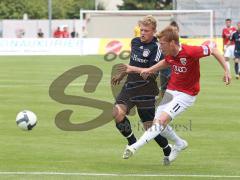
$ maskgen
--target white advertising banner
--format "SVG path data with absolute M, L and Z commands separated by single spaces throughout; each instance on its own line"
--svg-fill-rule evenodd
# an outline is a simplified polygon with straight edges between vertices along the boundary
M 84 39 L 78 38 L 12 38 L 1 38 L 0 41 L 0 55 L 91 55 L 98 54 L 99 45 L 100 43 L 100 39 L 96 38 L 88 38 Z

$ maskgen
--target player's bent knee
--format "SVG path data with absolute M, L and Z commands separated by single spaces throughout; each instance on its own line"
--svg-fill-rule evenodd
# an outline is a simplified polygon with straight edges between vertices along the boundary
M 122 109 L 117 106 L 114 106 L 113 108 L 112 115 L 116 122 L 121 122 L 124 118 L 126 116 L 126 112 Z
M 160 124 L 164 126 L 165 128 L 167 126 L 171 119 L 172 118 L 164 118 L 160 119 Z
M 239 59 L 237 58 L 235 58 L 234 61 L 235 63 L 239 63 Z
M 156 123 L 161 125 L 165 127 L 167 126 L 167 125 L 171 120 L 170 114 L 169 116 L 167 113 L 163 112 L 159 118 L 158 119 L 154 119 L 154 123 L 153 121 L 154 125 Z
M 112 116 L 115 120 L 118 119 L 118 118 L 120 115 L 118 108 L 115 106 L 114 108 L 113 106 L 112 115 Z

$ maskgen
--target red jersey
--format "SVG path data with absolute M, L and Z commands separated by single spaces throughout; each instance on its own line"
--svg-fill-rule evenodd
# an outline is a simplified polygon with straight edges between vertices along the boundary
M 67 31 L 63 31 L 62 33 L 62 37 L 65 38 L 69 38 L 69 32 Z
M 56 30 L 53 35 L 54 38 L 61 38 L 62 36 L 62 31 L 58 30 Z
M 226 45 L 229 43 L 229 40 L 231 45 L 235 44 L 233 43 L 235 42 L 231 42 L 230 39 L 230 37 L 232 34 L 233 33 L 238 30 L 234 27 L 232 25 L 231 27 L 227 28 L 229 27 L 225 27 L 222 32 L 223 44 Z
M 166 62 L 170 64 L 171 68 L 171 76 L 168 85 L 167 89 L 172 90 L 176 90 L 193 96 L 197 95 L 200 89 L 200 70 L 199 59 L 202 57 L 209 56 L 210 54 L 210 50 L 208 46 L 197 46 L 181 45 L 180 48 L 179 52 L 176 57 L 172 56 L 165 56 L 165 58 Z

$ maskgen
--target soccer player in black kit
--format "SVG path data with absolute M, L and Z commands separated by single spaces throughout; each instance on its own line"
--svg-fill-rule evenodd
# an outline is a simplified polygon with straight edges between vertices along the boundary
M 131 73 L 127 75 L 127 79 L 123 86 L 121 91 L 117 97 L 115 105 L 113 108 L 113 116 L 115 120 L 117 129 L 121 132 L 120 133 L 128 140 L 128 146 L 136 142 L 136 138 L 133 133 L 130 122 L 126 116 L 135 105 L 137 108 L 138 114 L 143 124 L 145 130 L 149 128 L 151 125 L 155 115 L 155 98 L 159 93 L 159 89 L 156 80 L 157 74 L 148 78 L 149 79 L 145 80 L 138 74 Z M 155 19 L 152 15 L 148 15 L 143 18 L 140 22 L 140 30 L 141 36 L 135 38 L 131 40 L 131 46 L 130 65 L 143 68 L 147 68 L 154 65 L 164 58 L 160 50 L 159 45 L 157 39 L 154 35 L 156 31 L 157 24 Z M 168 165 L 170 163 L 168 157 L 171 151 L 171 147 L 168 144 L 168 140 L 160 135 L 159 135 L 154 139 L 162 149 L 164 154 L 163 163 L 164 165 Z M 127 74 L 116 74 L 112 79 L 112 84 L 114 85 L 118 84 Z M 123 156 L 124 159 L 124 153 Z
M 240 22 L 238 22 L 237 25 L 237 31 L 232 34 L 230 38 L 231 41 L 234 41 L 235 45 L 234 53 L 235 67 L 235 71 L 236 79 L 239 79 L 240 72 L 239 68 L 240 58 Z

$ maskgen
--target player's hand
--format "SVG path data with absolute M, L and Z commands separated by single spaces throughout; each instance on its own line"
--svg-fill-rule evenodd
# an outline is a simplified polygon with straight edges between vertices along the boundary
M 120 64 L 118 65 L 117 66 L 117 72 L 120 74 L 125 73 L 125 74 L 130 72 L 130 66 L 127 64 Z
M 228 85 L 231 83 L 231 78 L 232 78 L 229 72 L 225 72 L 224 75 L 223 80 L 227 86 Z
M 140 74 L 140 76 L 142 76 L 145 81 L 150 75 L 151 75 L 149 71 L 150 70 L 144 69 L 143 69 Z
M 113 76 L 113 78 L 111 79 L 111 83 L 113 86 L 118 85 L 119 85 L 121 81 L 123 78 L 121 75 L 117 75 Z

